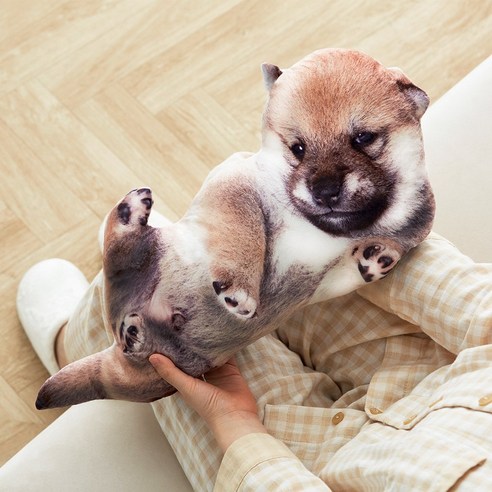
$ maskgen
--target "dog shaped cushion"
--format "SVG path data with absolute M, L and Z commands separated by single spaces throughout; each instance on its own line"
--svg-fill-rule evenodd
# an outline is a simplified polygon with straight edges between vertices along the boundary
M 300 307 L 347 293 L 386 275 L 404 254 L 423 240 L 429 232 L 434 214 L 434 200 L 425 169 L 420 120 L 428 105 L 428 97 L 398 69 L 387 69 L 362 52 L 326 49 L 315 52 L 285 71 L 267 63 L 262 67 L 269 98 L 263 115 L 262 147 L 256 154 L 236 153 L 212 171 L 181 221 L 159 229 L 146 224 L 153 203 L 150 188 L 133 190 L 121 200 L 107 216 L 103 257 L 106 330 L 110 331 L 115 342 L 107 349 L 66 366 L 42 386 L 36 403 L 38 408 L 64 406 L 95 399 L 109 398 L 148 402 L 170 395 L 176 390 L 160 378 L 147 359 L 156 351 L 169 357 L 184 371 L 196 377 L 226 362 L 234 353 L 270 331 Z

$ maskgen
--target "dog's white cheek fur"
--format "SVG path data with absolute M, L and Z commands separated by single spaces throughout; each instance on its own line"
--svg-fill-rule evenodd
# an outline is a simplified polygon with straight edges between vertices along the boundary
M 374 191 L 374 185 L 372 181 L 362 176 L 359 176 L 357 172 L 353 172 L 346 175 L 344 179 L 344 184 L 345 192 L 352 196 L 361 191 L 366 194 L 372 194 Z
M 262 146 L 258 155 L 258 161 L 261 163 L 265 163 L 270 169 L 274 170 L 284 177 L 291 171 L 292 167 L 286 161 L 284 157 L 284 145 L 278 136 L 272 130 L 265 130 L 263 135 Z
M 271 131 L 265 131 L 263 138 L 263 145 L 256 157 L 257 167 L 256 179 L 260 189 L 265 190 L 265 194 L 264 199 L 268 201 L 272 207 L 276 209 L 278 215 L 283 217 L 284 213 L 292 213 L 293 205 L 287 191 L 286 183 L 293 168 L 286 160 L 284 156 L 285 147 L 277 135 Z
M 413 129 L 400 132 L 392 136 L 389 146 L 392 157 L 392 162 L 395 170 L 399 178 L 395 195 L 393 198 L 393 205 L 388 208 L 381 218 L 380 222 L 381 226 L 396 229 L 403 227 L 420 204 L 415 201 L 416 199 L 415 191 L 428 182 L 427 178 L 427 174 L 424 163 L 424 157 L 422 145 L 420 137 L 416 135 Z
M 312 206 L 315 206 L 312 196 L 305 182 L 303 181 L 298 181 L 295 186 L 292 192 L 295 197 L 305 203 Z

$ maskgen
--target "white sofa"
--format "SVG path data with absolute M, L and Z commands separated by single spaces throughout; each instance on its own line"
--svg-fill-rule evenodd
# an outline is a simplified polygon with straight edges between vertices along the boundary
M 115 401 L 95 401 L 72 407 L 6 463 L 0 470 L 0 490 L 12 492 L 102 491 L 117 490 L 121 492 L 138 490 L 149 491 L 185 492 L 192 489 L 160 429 L 149 405 Z M 477 261 L 492 262 L 492 160 L 488 154 L 492 149 L 492 56 L 429 108 L 423 122 L 428 167 L 437 200 L 437 211 L 435 230 L 455 243 L 464 252 Z

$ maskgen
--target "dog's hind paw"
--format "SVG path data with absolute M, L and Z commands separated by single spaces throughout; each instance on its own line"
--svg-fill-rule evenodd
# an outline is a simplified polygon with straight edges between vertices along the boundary
M 219 281 L 213 281 L 213 287 L 221 303 L 233 314 L 242 319 L 248 319 L 254 317 L 256 314 L 257 304 L 256 300 L 249 295 L 244 289 L 236 289 Z
M 400 259 L 402 254 L 400 246 L 395 241 L 383 239 L 375 241 L 367 241 L 356 246 L 353 250 L 352 254 L 357 261 L 358 269 L 364 281 L 368 283 L 383 278 L 390 272 Z
M 129 192 L 117 207 L 117 214 L 119 222 L 123 225 L 132 227 L 146 226 L 153 203 L 151 190 L 148 188 L 139 188 Z

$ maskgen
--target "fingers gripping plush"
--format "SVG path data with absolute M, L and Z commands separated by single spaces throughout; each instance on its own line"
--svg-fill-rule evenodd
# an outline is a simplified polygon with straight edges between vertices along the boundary
M 237 439 L 249 433 L 268 433 L 258 417 L 256 401 L 245 380 L 240 373 L 233 358 L 223 366 L 207 373 L 207 382 L 189 376 L 177 369 L 171 361 L 161 355 L 155 354 L 149 359 L 161 377 L 174 385 L 186 402 L 200 414 L 214 434 L 219 445 L 223 452 Z

